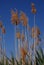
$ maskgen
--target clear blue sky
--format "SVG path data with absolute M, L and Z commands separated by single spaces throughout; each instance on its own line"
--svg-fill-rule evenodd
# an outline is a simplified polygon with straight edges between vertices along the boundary
M 10 54 L 11 49 L 13 52 L 13 48 L 14 38 L 14 27 L 11 23 L 11 9 L 16 9 L 14 8 L 18 9 L 18 12 L 22 11 L 20 10 L 24 11 L 29 18 L 29 24 L 32 28 L 33 24 L 33 16 L 31 12 L 31 3 L 34 2 L 37 10 L 36 19 L 36 24 L 40 29 L 42 37 L 44 34 L 44 0 L 0 0 L 0 20 L 2 20 L 4 27 L 5 25 L 6 30 L 5 39 L 6 45 L 6 49 L 7 53 L 6 51 L 7 55 L 11 55 Z M 43 46 L 43 45 L 42 44 L 42 46 Z

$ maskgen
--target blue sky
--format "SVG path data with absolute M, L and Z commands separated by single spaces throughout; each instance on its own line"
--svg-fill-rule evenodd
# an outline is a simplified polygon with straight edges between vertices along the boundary
M 34 2 L 35 4 L 36 10 L 37 8 L 36 19 L 36 25 L 40 28 L 41 34 L 41 36 L 44 36 L 44 0 L 0 0 L 0 20 L 2 20 L 4 27 L 5 25 L 6 32 L 5 36 L 6 50 L 6 54 L 9 55 L 10 55 L 10 52 L 15 50 L 13 50 L 14 44 L 13 45 L 14 41 L 14 27 L 11 23 L 11 9 L 15 9 L 15 7 L 18 11 L 19 13 L 22 9 L 22 11 L 26 13 L 26 14 L 29 18 L 29 24 L 31 28 L 33 25 L 33 14 L 31 12 L 31 3 Z M 44 47 L 44 44 L 41 46 Z

